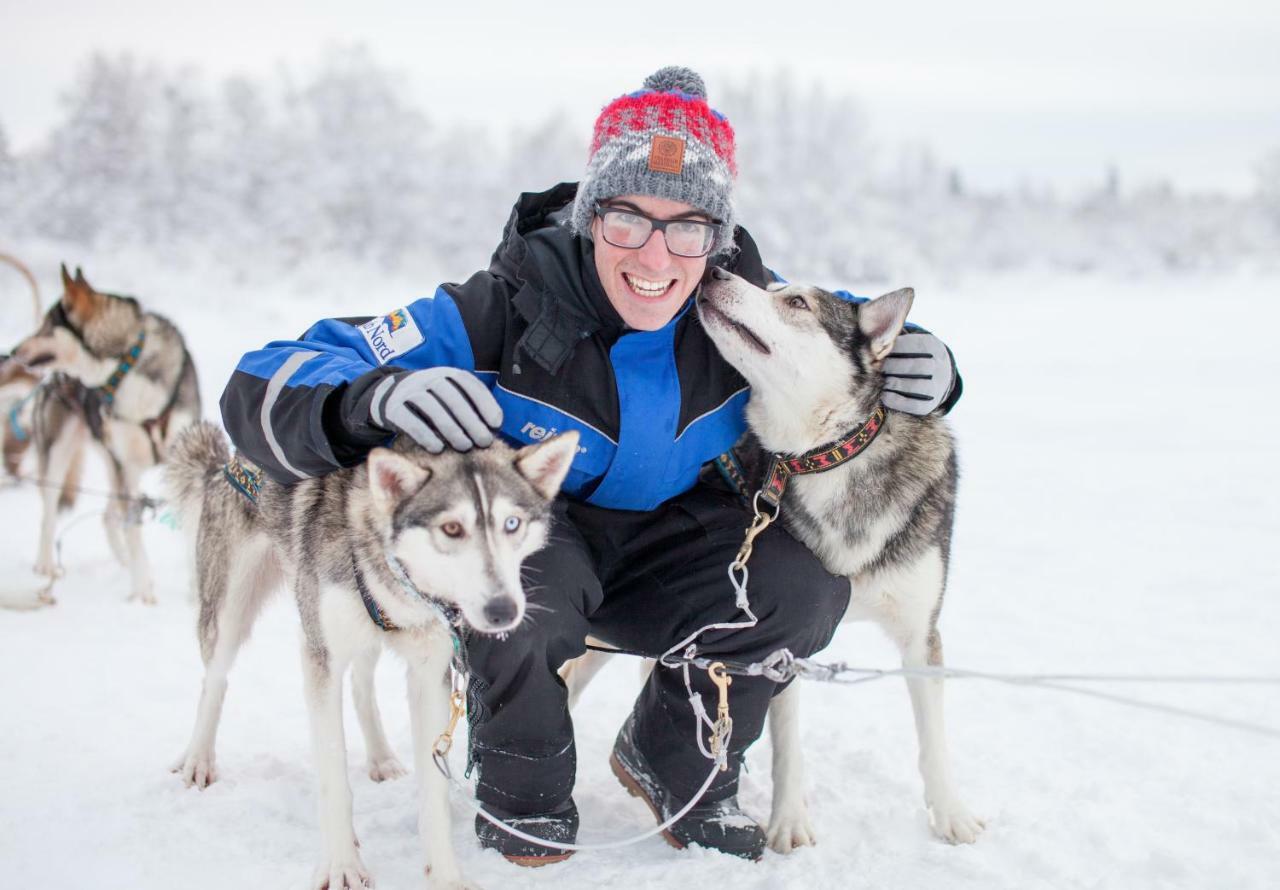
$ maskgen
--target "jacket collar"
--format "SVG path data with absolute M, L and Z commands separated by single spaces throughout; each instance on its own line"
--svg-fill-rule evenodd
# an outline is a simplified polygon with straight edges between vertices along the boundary
M 503 240 L 491 259 L 490 272 L 510 282 L 515 292 L 512 305 L 528 325 L 516 346 L 518 356 L 522 353 L 553 375 L 559 371 L 578 342 L 600 333 L 613 340 L 626 328 L 607 298 L 595 268 L 593 246 L 589 240 L 578 237 L 566 226 L 577 184 L 563 182 L 546 192 L 521 194 L 505 227 Z

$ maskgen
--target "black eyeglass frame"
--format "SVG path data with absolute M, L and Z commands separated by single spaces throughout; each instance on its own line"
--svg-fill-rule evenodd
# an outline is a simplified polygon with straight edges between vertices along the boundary
M 606 242 L 613 246 L 623 249 L 640 249 L 644 247 L 655 231 L 662 231 L 668 251 L 674 255 L 686 258 L 701 258 L 709 255 L 715 244 L 716 229 L 722 225 L 721 221 L 713 219 L 709 222 L 696 219 L 681 218 L 662 220 L 653 218 L 633 208 L 621 206 L 615 206 L 597 203 L 594 208 L 594 215 L 602 220 L 602 236 Z M 631 246 L 618 244 L 608 239 L 604 234 L 605 215 L 610 212 L 625 213 L 649 221 L 651 228 L 642 244 Z M 691 224 L 704 227 L 711 232 L 706 248 L 702 253 L 690 255 L 672 250 L 665 230 L 671 224 Z

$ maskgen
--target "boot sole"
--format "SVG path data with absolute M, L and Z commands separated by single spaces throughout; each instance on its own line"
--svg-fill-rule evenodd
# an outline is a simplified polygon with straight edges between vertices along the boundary
M 506 860 L 518 866 L 526 868 L 537 868 L 566 861 L 572 856 L 574 851 L 565 851 L 557 854 L 542 856 L 523 856 L 503 855 Z
M 646 804 L 655 818 L 656 822 L 660 825 L 665 820 L 658 808 L 645 792 L 640 784 L 626 769 L 622 764 L 615 753 L 611 753 L 609 762 L 613 773 L 630 795 L 639 799 Z M 686 845 L 680 841 L 668 830 L 664 829 L 661 834 L 670 846 L 676 849 L 685 849 Z

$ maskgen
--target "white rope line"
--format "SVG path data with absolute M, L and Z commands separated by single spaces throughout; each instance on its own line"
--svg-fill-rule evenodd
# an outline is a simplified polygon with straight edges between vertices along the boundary
M 935 667 L 884 669 L 855 668 L 842 664 L 816 665 L 804 659 L 793 659 L 784 670 L 799 678 L 846 685 L 854 685 L 894 676 L 934 679 L 976 679 L 1085 695 L 1132 707 L 1203 722 L 1280 740 L 1280 728 L 1211 714 L 1196 710 L 1068 684 L 1082 682 L 1235 685 L 1280 685 L 1280 676 L 1254 675 L 1056 674 L 1017 674 Z M 859 675 L 849 679 L 841 679 L 840 674 Z
M 1178 684 L 1238 685 L 1280 685 L 1280 675 L 1205 675 L 1183 674 L 1130 674 L 1026 673 L 983 671 L 946 667 L 859 668 L 842 663 L 820 664 L 804 659 L 793 659 L 796 668 L 789 673 L 799 678 L 849 685 L 893 676 L 960 679 L 980 679 L 1013 684 L 1038 685 L 1042 684 L 1084 682 Z M 861 675 L 852 680 L 838 679 L 841 674 Z M 768 671 L 762 669 L 757 673 L 768 677 Z M 739 670 L 731 666 L 729 671 L 736 674 Z M 747 670 L 750 675 L 758 672 Z M 755 663 L 747 668 L 758 667 Z
M 713 764 L 711 771 L 697 792 L 683 808 L 653 828 L 631 837 L 616 841 L 583 844 L 559 842 L 529 834 L 507 824 L 489 813 L 473 799 L 471 790 L 460 784 L 450 771 L 445 757 L 435 754 L 434 759 L 437 767 L 453 789 L 468 807 L 491 824 L 514 837 L 536 845 L 569 852 L 588 851 L 601 851 L 629 846 L 659 834 L 684 817 L 702 798 L 721 770 L 719 761 Z M 723 750 L 727 753 L 727 741 Z
M 167 502 L 162 498 L 154 498 L 144 493 L 134 495 L 78 485 L 69 486 L 50 480 L 44 480 L 33 476 L 21 474 L 6 477 L 13 487 L 20 483 L 26 483 L 39 488 L 67 490 L 81 494 L 113 500 L 136 503 L 144 508 L 164 506 Z

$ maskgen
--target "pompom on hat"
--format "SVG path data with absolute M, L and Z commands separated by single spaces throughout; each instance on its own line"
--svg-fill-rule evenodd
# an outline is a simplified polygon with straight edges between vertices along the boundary
M 734 225 L 732 189 L 736 173 L 734 131 L 726 118 L 707 104 L 705 84 L 700 76 L 689 68 L 669 65 L 647 77 L 641 90 L 619 97 L 606 105 L 596 120 L 587 169 L 579 185 L 570 223 L 576 233 L 589 239 L 596 203 L 621 195 L 638 194 L 680 201 L 705 212 L 720 223 L 712 249 L 713 254 L 731 249 Z

